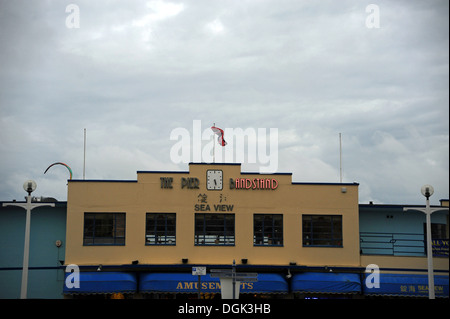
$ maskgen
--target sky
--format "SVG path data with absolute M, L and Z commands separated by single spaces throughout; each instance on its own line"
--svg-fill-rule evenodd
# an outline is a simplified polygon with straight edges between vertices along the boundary
M 199 142 L 202 150 L 210 146 L 207 135 L 213 123 L 223 129 L 240 129 L 259 133 L 264 128 L 267 134 L 247 139 L 245 151 L 264 138 L 276 137 L 276 148 L 267 151 L 277 158 L 276 172 L 291 173 L 294 182 L 340 182 L 359 182 L 359 203 L 424 205 L 425 201 L 420 191 L 422 185 L 431 184 L 435 191 L 430 204 L 438 205 L 440 199 L 449 199 L 449 1 L 387 0 L 332 0 L 186 0 L 182 1 L 88 0 L 0 0 L 0 201 L 22 200 L 26 194 L 21 185 L 28 179 L 36 180 L 37 188 L 33 195 L 67 200 L 68 171 L 62 166 L 54 166 L 44 175 L 45 169 L 54 162 L 64 162 L 72 168 L 74 179 L 83 179 L 84 154 L 86 179 L 137 180 L 136 171 L 163 170 L 188 171 L 189 163 L 176 161 L 173 155 L 182 140 L 170 137 L 176 132 L 188 132 L 191 138 L 190 160 L 194 160 L 194 131 L 199 125 L 206 138 Z M 253 162 L 250 156 L 243 156 L 242 172 L 256 172 L 262 165 L 262 157 Z M 232 136 L 225 148 L 234 151 L 236 161 L 239 151 Z M 84 132 L 86 128 L 86 153 L 84 153 Z

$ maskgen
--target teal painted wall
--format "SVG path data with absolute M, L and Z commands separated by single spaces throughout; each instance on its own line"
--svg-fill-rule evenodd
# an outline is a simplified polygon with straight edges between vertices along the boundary
M 405 256 L 426 256 L 424 224 L 426 223 L 426 217 L 423 212 L 411 210 L 403 212 L 403 205 L 359 205 L 360 241 L 361 254 L 375 254 Z M 448 230 L 448 212 L 442 211 L 436 211 L 431 216 L 431 224 L 445 224 Z
M 397 233 L 413 233 L 424 234 L 423 224 L 426 222 L 425 214 L 419 211 L 411 211 L 403 212 L 403 206 L 397 205 L 359 205 L 360 232 L 374 232 Z M 433 223 L 446 224 L 448 212 L 436 212 L 431 215 L 431 222 Z
M 28 298 L 58 299 L 63 298 L 62 291 L 64 276 L 64 269 L 60 268 L 60 260 L 64 262 L 65 254 L 66 212 L 66 202 L 58 202 L 55 207 L 40 207 L 32 210 L 31 215 L 30 248 L 28 284 Z M 0 298 L 16 299 L 20 297 L 24 243 L 25 221 L 25 209 L 17 207 L 7 206 L 9 207 L 0 207 Z M 62 241 L 62 246 L 58 248 L 56 244 L 57 239 Z

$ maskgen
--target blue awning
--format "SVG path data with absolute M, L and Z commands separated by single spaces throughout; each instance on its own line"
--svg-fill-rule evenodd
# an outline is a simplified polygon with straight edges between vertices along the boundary
M 285 279 L 283 275 L 279 274 L 258 274 L 258 281 L 256 282 L 246 284 L 253 284 L 252 289 L 247 288 L 240 291 L 243 293 L 288 293 L 289 287 L 288 289 L 288 284 Z
M 148 293 L 156 293 L 160 292 L 165 293 L 198 293 L 198 276 L 194 276 L 189 273 L 147 273 L 140 276 L 140 291 Z M 240 282 L 240 293 L 288 293 L 288 284 L 281 274 L 258 274 L 258 282 Z M 220 278 L 211 278 L 208 273 L 207 275 L 201 276 L 201 292 L 206 293 L 220 293 Z
M 132 293 L 136 292 L 137 284 L 136 278 L 134 274 L 119 272 L 79 272 L 79 289 L 73 283 L 69 283 L 69 288 L 65 280 L 63 290 L 63 294 L 85 294 L 108 293 Z M 71 273 L 66 273 L 66 279 L 70 274 Z
M 363 288 L 364 295 L 402 296 L 419 297 L 428 297 L 428 275 L 404 274 L 380 274 L 380 288 L 368 288 L 364 283 Z M 449 276 L 444 276 L 434 275 L 435 293 L 435 297 L 449 298 Z M 366 274 L 367 277 L 370 274 Z
M 292 279 L 292 292 L 297 293 L 334 293 L 338 294 L 361 293 L 361 283 L 359 274 L 345 273 L 327 273 L 305 272 L 306 273 L 295 274 Z

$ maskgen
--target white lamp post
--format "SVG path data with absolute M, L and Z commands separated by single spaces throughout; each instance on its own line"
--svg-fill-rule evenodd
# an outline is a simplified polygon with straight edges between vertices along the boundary
M 37 185 L 33 180 L 29 180 L 24 183 L 23 188 L 29 194 L 26 197 L 27 202 L 25 204 L 9 203 L 3 203 L 3 207 L 8 206 L 14 206 L 21 207 L 26 209 L 25 239 L 24 248 L 23 265 L 22 276 L 21 290 L 20 299 L 27 299 L 28 266 L 29 262 L 29 252 L 30 230 L 31 214 L 31 210 L 37 207 L 45 206 L 49 206 L 53 207 L 56 205 L 53 203 L 37 203 L 31 204 L 31 193 L 36 189 Z
M 426 206 L 424 210 L 422 207 L 412 207 L 404 208 L 404 211 L 411 210 L 417 210 L 422 212 L 426 214 L 426 221 L 427 243 L 427 251 L 428 273 L 428 283 L 429 299 L 435 299 L 434 277 L 433 272 L 433 260 L 432 245 L 431 222 L 431 214 L 436 211 L 444 210 L 448 210 L 448 208 L 430 208 L 429 199 L 430 196 L 433 195 L 434 191 L 433 187 L 430 185 L 425 185 L 421 187 L 421 192 L 426 198 Z

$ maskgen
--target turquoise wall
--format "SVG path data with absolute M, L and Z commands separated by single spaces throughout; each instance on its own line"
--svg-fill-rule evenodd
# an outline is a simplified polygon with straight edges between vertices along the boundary
M 419 211 L 410 210 L 406 212 L 402 211 L 405 206 L 397 205 L 360 205 L 359 208 L 360 228 L 360 232 L 374 232 L 397 233 L 413 233 L 424 234 L 423 224 L 426 222 L 425 214 Z M 446 224 L 448 212 L 436 212 L 431 215 L 431 222 L 433 223 Z
M 374 254 L 404 256 L 426 256 L 424 228 L 426 221 L 426 215 L 420 211 L 410 210 L 404 212 L 402 205 L 359 205 L 360 243 L 361 254 Z M 431 216 L 431 223 L 447 225 L 447 220 L 448 212 L 442 211 L 436 211 Z
M 62 291 L 64 276 L 64 271 L 59 260 L 64 261 L 65 255 L 66 211 L 67 204 L 63 202 L 58 202 L 55 207 L 41 207 L 33 209 L 31 213 L 30 249 L 28 284 L 28 298 L 59 299 L 63 297 Z M 17 207 L 7 206 L 9 207 L 0 207 L 0 298 L 16 299 L 20 297 L 24 242 L 25 222 L 25 209 Z M 62 241 L 62 246 L 58 248 L 56 244 L 57 239 Z

